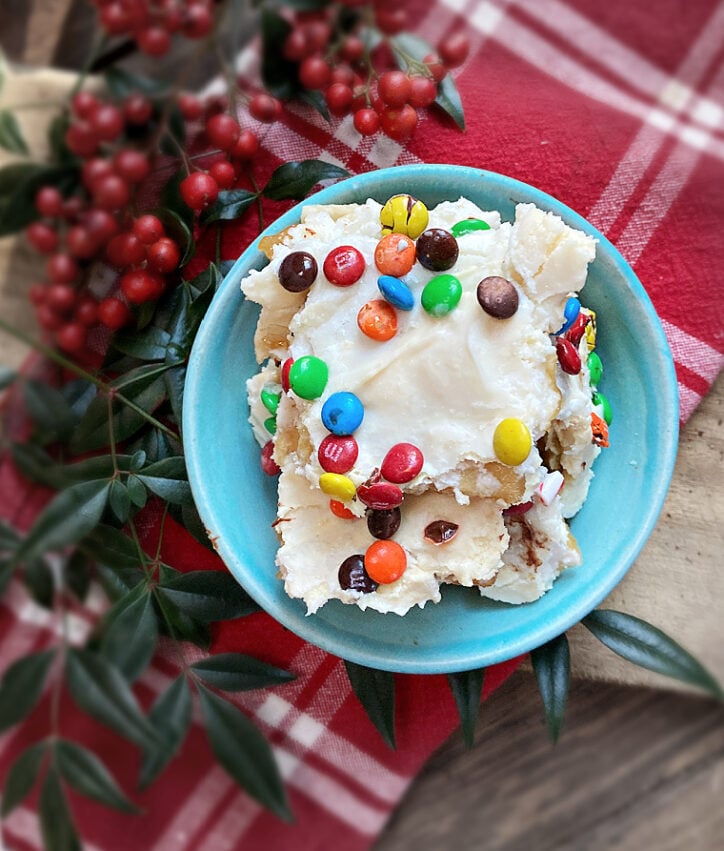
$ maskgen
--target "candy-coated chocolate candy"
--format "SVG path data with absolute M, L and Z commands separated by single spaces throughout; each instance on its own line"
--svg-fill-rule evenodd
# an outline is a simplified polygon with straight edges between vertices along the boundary
M 411 238 L 403 234 L 393 232 L 383 237 L 376 246 L 374 254 L 375 263 L 380 273 L 400 278 L 409 272 L 414 264 L 416 255 L 415 245 Z
M 417 259 L 423 267 L 429 270 L 441 272 L 450 269 L 458 259 L 459 249 L 456 238 L 448 231 L 441 228 L 431 228 L 426 230 L 418 237 L 416 245 Z
M 399 194 L 390 198 L 383 207 L 380 214 L 383 234 L 387 234 L 393 232 L 409 236 L 414 240 L 424 231 L 428 223 L 428 212 L 426 206 L 421 202 L 408 194 Z
M 364 416 L 364 406 L 356 395 L 348 391 L 340 391 L 331 395 L 323 404 L 321 414 L 323 424 L 329 431 L 336 435 L 351 435 L 362 423 Z
M 385 300 L 398 309 L 405 311 L 409 311 L 413 309 L 415 302 L 414 295 L 406 283 L 398 278 L 388 275 L 381 275 L 378 279 L 378 287 Z
M 581 369 L 581 359 L 578 350 L 569 340 L 564 337 L 556 337 L 556 352 L 559 364 L 564 372 L 571 375 L 575 375 L 579 373 Z
M 547 474 L 541 483 L 537 486 L 537 493 L 540 500 L 544 505 L 549 506 L 558 495 L 562 489 L 564 484 L 564 477 L 560 471 L 552 471 Z
M 505 418 L 496 427 L 493 437 L 493 449 L 498 460 L 509 466 L 516 466 L 524 462 L 529 455 L 532 445 L 532 439 L 528 428 L 522 421 L 516 418 Z
M 369 508 L 377 510 L 390 510 L 398 506 L 402 503 L 404 496 L 402 491 L 397 485 L 385 482 L 378 482 L 371 484 L 362 484 L 357 489 L 357 497 Z
M 397 314 L 394 307 L 387 301 L 380 299 L 375 299 L 363 305 L 358 312 L 357 321 L 358 326 L 365 335 L 374 340 L 382 342 L 391 339 L 397 333 L 398 327 Z
M 436 317 L 442 317 L 451 312 L 459 304 L 462 294 L 462 285 L 456 277 L 450 274 L 442 274 L 434 277 L 427 283 L 422 292 L 421 297 L 422 306 L 429 315 Z
M 564 308 L 564 322 L 560 329 L 555 333 L 559 334 L 563 333 L 569 329 L 579 314 L 581 307 L 580 300 L 576 297 L 572 296 L 567 299 Z
M 609 446 L 608 433 L 608 426 L 604 419 L 599 416 L 595 412 L 591 412 L 591 426 L 593 443 L 604 448 Z
M 593 393 L 592 401 L 594 405 L 601 408 L 603 417 L 607 425 L 610 425 L 612 421 L 612 409 L 609 401 L 603 393 L 597 391 Z
M 275 415 L 277 411 L 281 397 L 281 393 L 273 391 L 267 388 L 263 388 L 260 395 L 263 404 L 270 414 Z
M 430 543 L 437 545 L 445 544 L 452 540 L 458 532 L 459 525 L 451 521 L 441 519 L 430 522 L 424 529 L 424 538 Z
M 467 234 L 472 232 L 490 229 L 490 225 L 486 222 L 482 220 L 473 218 L 469 218 L 456 223 L 452 228 L 451 231 L 453 235 L 456 239 Z
M 404 574 L 407 564 L 406 551 L 396 542 L 389 540 L 377 540 L 369 546 L 364 556 L 364 568 L 372 580 L 380 584 L 388 584 L 394 582 Z
M 328 254 L 323 264 L 323 271 L 328 280 L 334 285 L 341 287 L 351 286 L 361 278 L 366 264 L 363 256 L 359 250 L 352 246 L 344 245 L 335 248 Z
M 292 390 L 300 397 L 308 400 L 312 400 L 320 397 L 324 391 L 328 380 L 328 367 L 324 361 L 314 356 L 303 356 L 294 361 L 289 370 L 289 383 Z
M 401 521 L 401 512 L 399 506 L 388 510 L 380 510 L 368 509 L 366 513 L 366 518 L 368 530 L 373 537 L 382 540 L 386 540 L 390 538 L 398 531 Z
M 485 312 L 496 319 L 507 319 L 513 316 L 517 311 L 519 303 L 518 291 L 512 282 L 502 276 L 488 276 L 479 282 L 476 292 L 478 302 Z
M 338 580 L 340 587 L 344 590 L 348 590 L 357 591 L 363 593 L 372 593 L 377 589 L 378 583 L 371 578 L 365 569 L 364 556 L 360 554 L 355 554 L 345 559 L 340 566 L 338 573 Z
M 335 435 L 328 435 L 321 442 L 318 451 L 318 460 L 321 467 L 327 472 L 340 474 L 345 473 L 352 469 L 358 455 L 358 445 L 355 439 L 350 435 L 339 436 Z
M 294 293 L 303 292 L 315 282 L 318 272 L 317 260 L 310 254 L 302 251 L 295 251 L 286 256 L 280 265 L 278 273 L 280 283 L 284 289 Z
M 273 435 L 276 433 L 277 425 L 276 416 L 271 416 L 264 420 L 264 427 L 269 433 Z
M 345 519 L 352 520 L 359 519 L 343 502 L 334 499 L 330 499 L 329 504 L 330 511 L 336 516 L 341 519 Z
M 589 372 L 590 383 L 592 387 L 597 387 L 602 377 L 603 371 L 603 366 L 599 355 L 595 352 L 589 352 L 587 360 L 587 364 Z
M 354 498 L 356 491 L 354 483 L 346 476 L 337 473 L 325 472 L 319 477 L 319 484 L 320 488 L 325 494 L 343 501 L 349 501 Z
M 590 323 L 590 318 L 582 309 L 572 324 L 565 333 L 565 337 L 572 342 L 577 348 L 586 330 L 586 326 Z
M 593 351 L 596 346 L 596 313 L 586 307 L 585 312 L 588 316 L 590 320 L 585 329 L 585 334 L 589 351 Z
M 261 466 L 264 473 L 271 476 L 276 475 L 280 472 L 280 468 L 273 459 L 274 443 L 270 439 L 264 446 L 261 451 Z
M 280 381 L 284 392 L 289 392 L 290 388 L 289 378 L 289 374 L 294 361 L 291 357 L 284 360 L 280 370 Z
M 402 442 L 394 445 L 386 454 L 380 469 L 382 476 L 389 481 L 398 484 L 409 482 L 417 476 L 422 468 L 424 459 L 421 450 L 411 443 Z

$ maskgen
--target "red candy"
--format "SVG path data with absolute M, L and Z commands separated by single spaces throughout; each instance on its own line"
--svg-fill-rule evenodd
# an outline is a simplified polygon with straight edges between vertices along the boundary
M 319 465 L 327 472 L 343 474 L 351 470 L 358 456 L 358 446 L 355 438 L 350 435 L 340 436 L 332 434 L 326 436 L 320 444 L 318 452 Z
M 282 363 L 280 375 L 280 379 L 283 391 L 288 393 L 290 389 L 289 374 L 294 361 L 292 357 L 288 358 Z
M 280 473 L 280 469 L 272 457 L 274 449 L 274 445 L 272 440 L 269 440 L 262 449 L 261 454 L 261 466 L 263 471 L 268 475 L 273 476 Z
M 580 311 L 578 315 L 568 330 L 564 334 L 565 338 L 569 340 L 573 345 L 577 347 L 581 340 L 585 332 L 586 327 L 590 321 L 590 316 L 582 311 Z
M 527 502 L 515 504 L 503 509 L 503 516 L 515 516 L 524 514 L 533 507 L 533 501 L 527 501 Z
M 329 507 L 332 514 L 339 518 L 351 520 L 359 519 L 343 502 L 330 498 Z
M 579 353 L 574 344 L 569 340 L 562 337 L 556 337 L 556 351 L 559 363 L 563 371 L 568 374 L 575 375 L 579 373 L 581 369 L 581 361 Z
M 424 459 L 421 451 L 411 443 L 398 443 L 389 450 L 384 459 L 381 466 L 381 475 L 390 482 L 398 484 L 409 482 L 416 477 L 422 468 Z
M 397 485 L 384 482 L 379 482 L 372 484 L 362 484 L 357 489 L 357 497 L 368 507 L 375 510 L 390 510 L 400 505 L 403 500 L 403 494 L 401 490 Z
M 332 250 L 327 256 L 323 265 L 323 273 L 334 286 L 345 287 L 350 286 L 355 283 L 361 278 L 366 264 L 363 256 L 354 246 L 344 245 Z

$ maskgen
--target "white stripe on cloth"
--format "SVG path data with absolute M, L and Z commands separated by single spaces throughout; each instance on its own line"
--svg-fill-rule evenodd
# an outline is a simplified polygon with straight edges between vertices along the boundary
M 687 333 L 678 327 L 662 319 L 662 325 L 666 334 L 674 359 L 698 375 L 709 383 L 713 383 L 720 371 L 724 365 L 724 355 L 703 341 Z
M 700 395 L 683 384 L 679 381 L 678 388 L 679 392 L 680 414 L 681 420 L 686 420 L 700 403 L 702 399 Z
M 3 821 L 4 831 L 17 837 L 25 843 L 42 851 L 44 847 L 42 840 L 38 815 L 33 811 L 21 805 L 13 811 L 8 818 Z M 83 838 L 83 851 L 103 851 L 99 847 Z M 0 851 L 2 846 L 0 838 Z

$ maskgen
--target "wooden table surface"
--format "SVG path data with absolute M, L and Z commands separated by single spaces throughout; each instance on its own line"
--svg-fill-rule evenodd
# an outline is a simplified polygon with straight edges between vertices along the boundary
M 520 671 L 482 706 L 474 749 L 466 750 L 459 735 L 454 735 L 427 764 L 374 846 L 374 851 L 453 851 L 484 848 L 488 851 L 723 851 L 724 839 L 724 707 L 708 699 L 661 688 L 661 679 L 637 675 L 613 664 L 612 654 L 575 633 L 573 674 L 584 672 L 589 679 L 573 679 L 564 732 L 557 746 L 548 744 L 537 689 L 531 672 Z M 724 380 L 722 376 L 682 431 L 679 456 L 670 494 L 656 530 L 632 572 L 667 566 L 695 574 L 697 566 L 721 566 L 724 489 L 721 481 L 724 456 Z M 87 32 L 87 5 L 80 0 L 2 0 L 0 43 L 15 59 L 73 67 L 78 60 L 79 33 Z M 703 621 L 677 624 L 677 637 L 689 635 L 720 679 L 724 673 L 724 620 L 721 615 L 724 586 L 722 578 L 713 588 L 694 589 L 718 614 Z M 23 282 L 6 276 L 0 283 L 0 304 L 20 312 Z M 11 362 L 21 354 L 0 345 L 0 362 Z M 694 595 L 682 611 L 696 610 L 697 599 Z M 17 248 L 12 259 L 22 262 L 23 249 Z M 660 686 L 631 685 L 632 679 Z

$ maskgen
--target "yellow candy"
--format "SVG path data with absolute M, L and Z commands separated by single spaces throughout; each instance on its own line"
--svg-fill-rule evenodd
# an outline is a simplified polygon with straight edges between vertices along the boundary
M 340 474 L 326 472 L 321 475 L 319 479 L 319 484 L 322 491 L 330 496 L 343 501 L 349 501 L 353 499 L 356 493 L 356 487 L 350 478 L 344 475 Z
M 497 425 L 493 437 L 493 446 L 495 454 L 500 461 L 509 466 L 516 466 L 524 462 L 530 453 L 532 442 L 529 430 L 523 422 L 516 418 L 505 418 Z
M 585 335 L 589 351 L 593 351 L 596 346 L 596 314 L 592 309 L 585 308 L 584 311 L 591 319 L 585 328 Z
M 415 240 L 426 228 L 428 223 L 428 212 L 426 206 L 421 202 L 408 194 L 400 194 L 392 197 L 385 203 L 380 214 L 383 235 L 393 232 L 406 235 Z

